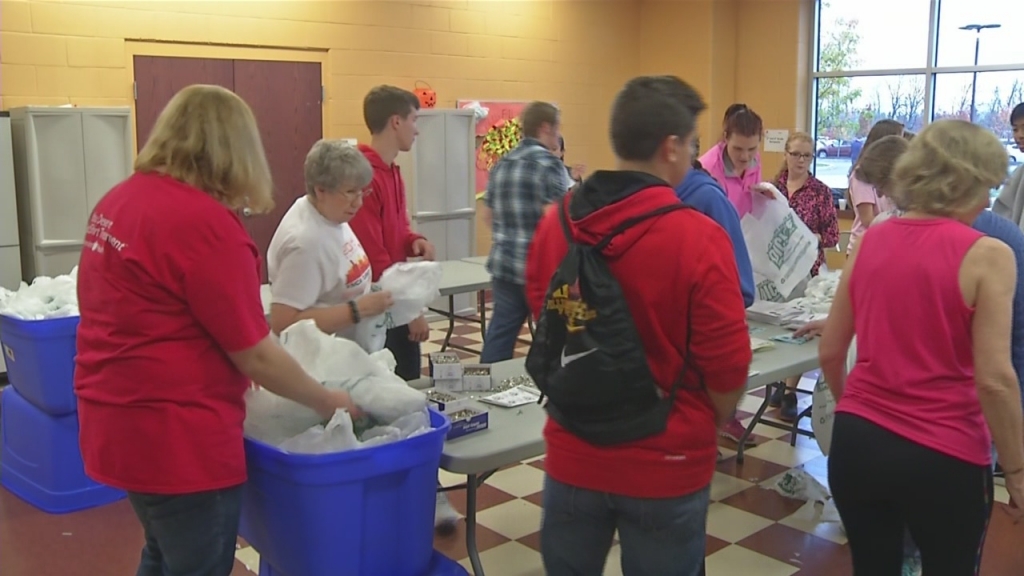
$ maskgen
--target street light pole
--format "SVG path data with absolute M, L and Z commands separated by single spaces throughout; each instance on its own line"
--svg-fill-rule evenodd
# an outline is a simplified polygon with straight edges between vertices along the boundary
M 982 31 L 988 29 L 996 29 L 1001 27 L 1001 24 L 968 24 L 970 25 L 961 26 L 960 30 L 976 32 L 975 43 L 974 63 L 975 71 L 973 72 L 972 83 L 971 97 L 970 120 L 973 124 L 976 116 L 976 94 L 978 73 L 976 69 L 979 63 L 980 43 L 980 36 Z

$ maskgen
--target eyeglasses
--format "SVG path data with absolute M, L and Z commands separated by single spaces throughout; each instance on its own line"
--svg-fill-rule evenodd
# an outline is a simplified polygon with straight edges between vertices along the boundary
M 788 152 L 789 156 L 795 159 L 802 160 L 810 160 L 813 156 L 813 154 L 807 153 L 802 153 Z
M 372 188 L 368 187 L 360 190 L 347 190 L 342 193 L 351 200 L 362 199 L 364 198 L 372 192 Z

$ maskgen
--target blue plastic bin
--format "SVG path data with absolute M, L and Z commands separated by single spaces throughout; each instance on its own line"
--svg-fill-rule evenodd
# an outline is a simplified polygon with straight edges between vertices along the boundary
M 469 576 L 469 572 L 457 562 L 446 557 L 442 554 L 435 551 L 431 560 L 431 564 L 421 576 Z M 281 573 L 276 571 L 261 557 L 258 576 L 282 576 Z M 345 567 L 339 569 L 330 573 L 332 574 L 345 574 Z
M 123 492 L 97 483 L 86 476 L 79 446 L 79 426 L 77 413 L 57 417 L 46 414 L 23 398 L 14 387 L 6 387 L 0 395 L 0 423 L 3 441 L 0 458 L 0 484 L 28 503 L 46 512 L 55 514 L 73 512 L 114 502 L 126 497 Z
M 43 320 L 23 320 L 0 315 L 0 340 L 10 382 L 24 398 L 49 415 L 59 416 L 77 412 L 77 403 L 73 388 L 74 363 L 76 352 L 76 336 L 79 320 L 78 316 Z
M 245 443 L 249 479 L 244 489 L 240 533 L 261 556 L 261 575 L 286 576 L 429 576 L 433 559 L 433 531 L 438 469 L 449 421 L 442 413 L 430 410 L 432 431 L 403 441 L 367 449 L 322 455 L 292 454 L 248 438 Z

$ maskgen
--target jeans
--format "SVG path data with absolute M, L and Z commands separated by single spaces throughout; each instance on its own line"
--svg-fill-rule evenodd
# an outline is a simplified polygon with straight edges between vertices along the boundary
M 242 486 L 212 491 L 179 495 L 158 495 L 129 492 L 128 498 L 144 529 L 145 542 L 136 576 L 229 576 L 233 569 L 241 508 Z
M 544 487 L 541 544 L 544 566 L 548 576 L 601 576 L 617 529 L 621 547 L 621 566 L 624 576 L 698 576 L 702 574 L 706 537 L 706 522 L 709 503 L 709 487 L 683 497 L 664 499 L 643 499 L 596 492 L 563 484 L 547 476 Z
M 829 484 L 849 540 L 855 576 L 899 576 L 902 569 L 906 528 L 920 551 L 923 573 L 929 576 L 962 576 L 976 574 L 993 502 L 992 467 L 974 465 L 912 442 L 860 417 L 839 412 L 835 417 L 829 464 Z
M 493 312 L 487 331 L 480 361 L 484 365 L 512 359 L 521 328 L 529 315 L 529 310 L 526 298 L 524 285 L 495 278 L 492 283 Z
M 415 380 L 422 377 L 421 370 L 422 360 L 420 343 L 409 340 L 409 329 L 408 324 L 388 330 L 386 334 L 386 342 L 385 346 L 393 355 L 397 364 L 395 373 L 405 381 Z

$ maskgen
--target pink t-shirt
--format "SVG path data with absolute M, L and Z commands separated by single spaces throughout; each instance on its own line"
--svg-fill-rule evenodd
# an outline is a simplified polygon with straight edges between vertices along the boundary
M 959 284 L 959 272 L 966 253 L 983 234 L 955 220 L 893 218 L 866 231 L 849 283 L 858 345 L 856 360 L 836 410 L 858 416 L 915 443 L 975 465 L 991 464 L 991 437 L 977 396 L 974 374 L 971 327 L 974 311 L 964 303 Z
M 856 243 L 866 232 L 868 225 L 863 222 L 856 208 L 860 205 L 867 204 L 871 205 L 874 216 L 893 210 L 895 207 L 888 198 L 879 196 L 875 187 L 863 182 L 851 175 L 849 179 L 849 192 L 855 216 L 847 249 L 847 254 L 851 253 Z
M 725 150 L 725 142 L 719 142 L 698 159 L 703 167 L 722 187 L 741 218 L 751 211 L 752 205 L 751 188 L 762 181 L 762 173 L 758 158 L 745 171 L 742 175 L 737 175 L 726 163 L 724 158 Z

